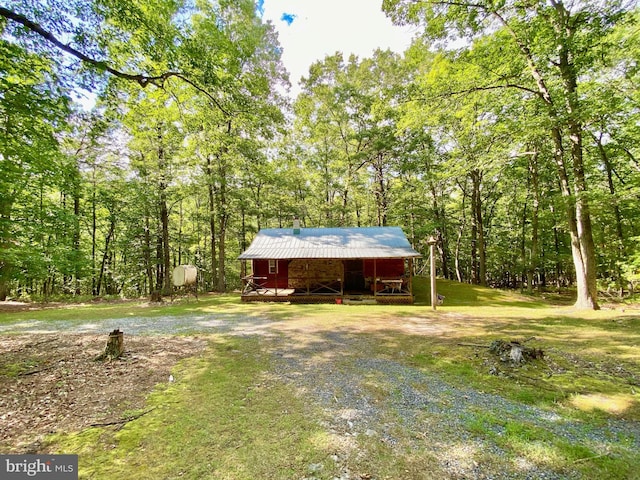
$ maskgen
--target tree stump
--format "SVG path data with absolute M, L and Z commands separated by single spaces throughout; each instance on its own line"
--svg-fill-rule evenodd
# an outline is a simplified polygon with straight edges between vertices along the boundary
M 150 297 L 150 301 L 156 303 L 163 303 L 162 294 L 160 290 L 154 290 L 153 292 L 152 290 Z
M 521 364 L 533 360 L 544 358 L 544 353 L 541 349 L 531 348 L 524 345 L 524 342 L 520 342 L 515 340 L 510 341 L 494 340 L 489 347 L 490 352 L 500 357 L 501 361 L 505 362 L 509 360 L 514 364 Z
M 119 329 L 115 329 L 114 331 L 110 333 L 104 352 L 94 359 L 97 361 L 108 359 L 110 361 L 114 360 L 120 357 L 124 352 L 124 348 L 123 333 Z

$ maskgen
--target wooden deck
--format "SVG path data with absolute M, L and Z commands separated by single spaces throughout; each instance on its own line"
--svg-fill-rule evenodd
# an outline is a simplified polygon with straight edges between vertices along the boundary
M 242 302 L 279 302 L 302 303 L 370 304 L 412 304 L 414 300 L 411 285 L 411 277 L 400 276 L 392 277 L 376 277 L 369 279 L 361 278 L 359 282 L 350 281 L 346 283 L 341 272 L 330 271 L 331 274 L 320 275 L 316 271 L 313 276 L 306 277 L 300 274 L 286 277 L 287 288 L 277 287 L 277 276 L 271 280 L 269 276 L 252 274 L 242 277 L 244 284 L 241 295 Z M 331 263 L 323 266 L 334 268 L 338 265 L 342 267 L 342 263 L 336 264 Z M 289 268 L 289 275 L 293 269 Z
M 240 294 L 242 302 L 279 302 L 302 303 L 314 304 L 315 303 L 332 303 L 356 305 L 375 304 L 413 304 L 414 297 L 405 293 L 381 294 L 374 295 L 370 294 L 361 294 L 357 293 L 353 294 L 316 294 L 296 293 L 291 289 L 278 289 L 277 291 L 270 289 L 266 289 L 263 291 L 253 291 Z

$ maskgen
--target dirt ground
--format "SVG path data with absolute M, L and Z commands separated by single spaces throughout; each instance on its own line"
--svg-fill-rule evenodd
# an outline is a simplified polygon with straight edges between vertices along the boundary
M 204 350 L 207 342 L 203 338 L 171 336 L 124 336 L 125 353 L 122 358 L 111 362 L 93 361 L 104 349 L 108 335 L 58 334 L 0 335 L 0 451 L 4 453 L 42 453 L 40 441 L 45 435 L 62 431 L 78 431 L 93 425 L 113 423 L 115 428 L 125 423 L 126 419 L 142 411 L 146 397 L 159 382 L 168 382 L 171 369 L 181 358 L 195 355 Z

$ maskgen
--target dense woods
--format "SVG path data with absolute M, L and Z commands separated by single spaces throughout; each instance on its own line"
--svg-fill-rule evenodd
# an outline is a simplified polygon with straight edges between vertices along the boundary
M 178 264 L 197 264 L 206 290 L 225 291 L 239 286 L 241 274 L 237 257 L 260 228 L 289 226 L 296 215 L 304 226 L 401 226 L 417 250 L 426 253 L 429 235 L 438 238 L 438 275 L 459 281 L 529 290 L 576 287 L 578 307 L 598 308 L 597 293 L 628 294 L 640 280 L 640 23 L 636 2 L 595 0 L 530 2 L 519 0 L 459 2 L 385 0 L 381 8 L 397 24 L 414 24 L 418 33 L 407 52 L 376 51 L 371 58 L 347 57 L 338 52 L 313 64 L 301 83 L 301 93 L 292 101 L 287 94 L 289 78 L 280 60 L 281 49 L 273 25 L 261 19 L 260 10 L 251 0 L 40 0 L 33 2 L 8 0 L 0 11 L 0 297 L 45 297 L 58 294 L 139 296 L 170 291 L 170 271 Z

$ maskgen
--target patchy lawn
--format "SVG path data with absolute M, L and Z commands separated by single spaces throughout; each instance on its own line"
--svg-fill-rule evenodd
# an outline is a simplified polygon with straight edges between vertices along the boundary
M 640 468 L 640 311 L 632 309 L 580 312 L 509 293 L 441 282 L 438 290 L 446 295 L 445 306 L 432 313 L 421 297 L 415 306 L 376 306 L 243 304 L 231 296 L 211 296 L 199 301 L 160 306 L 138 304 L 38 310 L 0 314 L 0 326 L 14 333 L 0 335 L 0 412 L 1 451 L 78 453 L 81 478 L 302 479 L 460 479 L 464 478 L 545 479 L 635 478 Z M 126 357 L 120 361 L 98 364 L 92 359 L 102 351 L 111 322 L 99 318 L 124 319 Z M 515 364 L 506 352 L 489 349 L 496 340 L 515 340 L 543 352 L 542 357 Z M 50 334 L 15 334 L 21 329 L 44 327 L 66 329 L 107 326 L 104 335 Z M 156 336 L 127 336 L 127 330 L 144 327 L 164 334 Z M 167 336 L 172 327 L 199 337 Z

